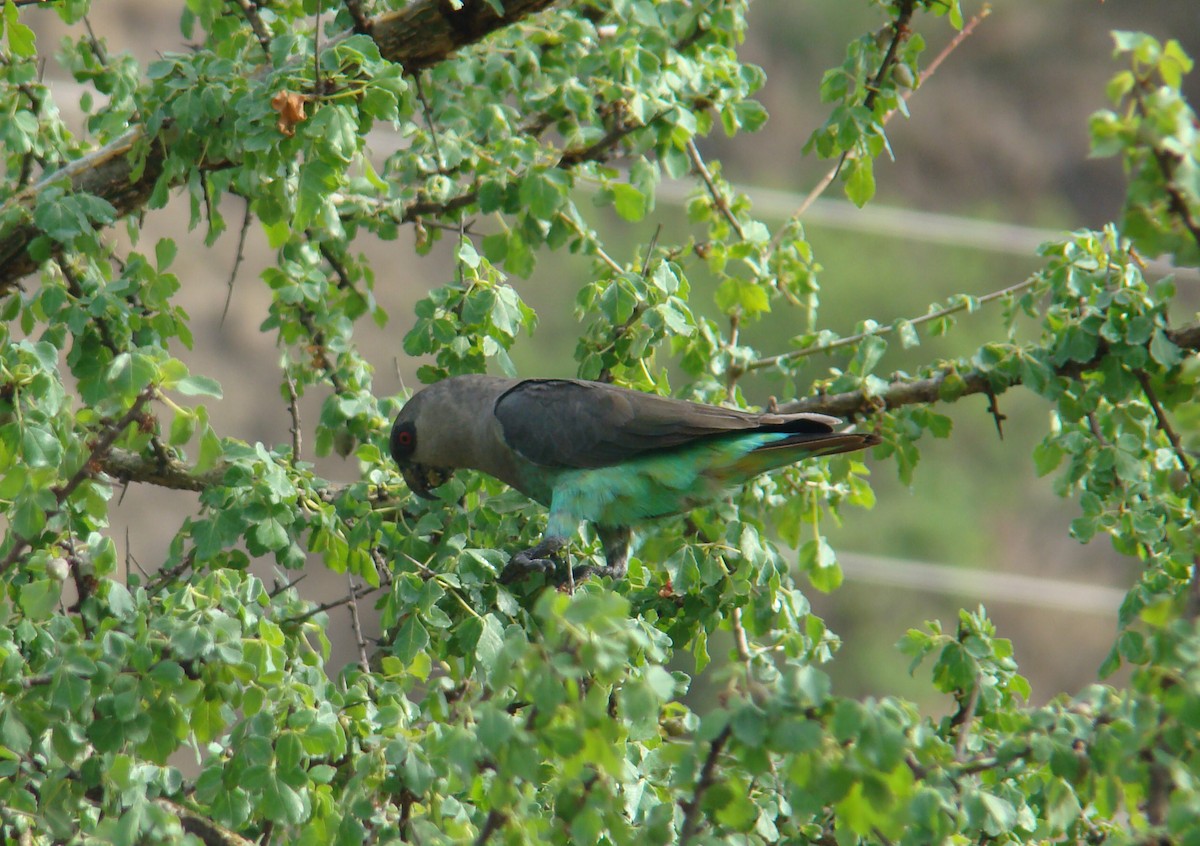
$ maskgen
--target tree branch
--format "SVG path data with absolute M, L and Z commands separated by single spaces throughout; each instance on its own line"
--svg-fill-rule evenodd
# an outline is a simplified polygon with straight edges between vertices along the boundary
M 235 0 L 265 53 L 269 56 L 271 45 L 271 36 L 258 12 L 257 7 L 249 0 Z
M 177 817 L 184 831 L 198 838 L 207 846 L 253 846 L 254 842 L 214 822 L 205 815 L 193 811 L 183 805 L 166 798 L 154 799 L 155 804 Z
M 704 794 L 715 782 L 716 761 L 733 731 L 728 724 L 712 742 L 691 799 L 683 803 L 684 819 L 678 842 L 680 846 L 686 846 L 699 830 L 701 802 Z
M 687 143 L 687 152 L 696 173 L 700 176 L 713 200 L 714 205 L 734 230 L 740 240 L 745 240 L 745 236 L 740 223 L 732 212 L 727 199 L 716 184 L 693 139 L 689 139 Z
M 755 360 L 746 365 L 746 370 L 751 371 L 776 365 L 783 361 L 789 361 L 821 353 L 828 353 L 838 348 L 856 343 L 870 336 L 880 336 L 892 333 L 895 328 L 894 324 L 879 325 L 874 329 L 839 338 L 826 344 L 803 348 Z M 1041 280 L 1035 275 L 1017 284 L 974 298 L 976 304 L 981 305 L 1027 289 Z M 971 300 L 967 299 L 955 304 L 909 320 L 908 323 L 913 326 L 951 315 L 969 309 Z
M 962 44 L 965 39 L 971 35 L 978 24 L 990 14 L 990 8 L 985 6 L 981 11 L 971 18 L 939 54 L 930 63 L 920 76 L 919 83 L 905 92 L 901 98 L 906 104 L 919 87 L 935 74 L 937 70 L 949 55 Z M 842 165 L 840 159 L 818 182 L 790 217 L 785 225 L 779 228 L 769 244 L 771 253 L 779 248 L 790 225 L 800 220 L 810 207 L 826 190 L 836 177 Z M 898 110 L 894 109 L 883 116 L 880 122 L 884 127 Z
M 145 206 L 163 170 L 165 158 L 161 138 L 147 139 L 145 126 L 136 125 L 119 138 L 49 174 L 28 189 L 13 196 L 0 209 L 0 295 L 8 294 L 21 278 L 35 271 L 39 265 L 29 253 L 30 243 L 42 233 L 32 220 L 39 193 L 54 185 L 68 185 L 70 192 L 91 194 L 107 201 L 116 209 L 118 219 Z M 456 50 L 482 40 L 485 36 L 552 5 L 553 0 L 506 0 L 502 16 L 485 0 L 466 0 L 457 11 L 445 0 L 420 0 L 398 11 L 384 14 L 370 22 L 370 32 L 385 59 L 403 65 L 406 72 L 413 75 L 450 57 Z M 149 140 L 150 147 L 139 173 L 135 151 Z M 199 161 L 196 166 L 205 170 L 228 166 L 228 161 Z
M 878 394 L 870 396 L 860 390 L 836 394 L 822 394 L 782 404 L 779 410 L 785 413 L 812 411 L 850 418 L 867 415 L 874 412 L 913 404 L 934 403 L 941 400 L 940 389 L 948 375 L 955 372 L 963 383 L 955 388 L 958 396 L 993 393 L 997 395 L 1021 383 L 1019 376 L 1008 376 L 994 371 L 984 372 L 979 370 L 957 371 L 953 365 L 946 365 L 931 376 L 917 379 L 896 379 Z M 1200 351 L 1200 324 L 1194 324 L 1184 328 L 1166 331 L 1167 336 L 1177 347 L 1192 352 Z M 1075 377 L 1100 365 L 1106 353 L 1102 344 L 1091 360 L 1082 363 L 1071 362 L 1058 368 L 1058 375 Z
M 1171 445 L 1173 450 L 1183 469 L 1187 474 L 1190 480 L 1194 478 L 1192 465 L 1189 459 L 1179 436 L 1172 425 L 1168 416 L 1161 404 L 1146 372 L 1140 369 L 1135 372 L 1145 396 L 1155 414 L 1159 429 L 1164 433 Z
M 143 407 L 153 394 L 153 388 L 148 388 L 141 393 L 122 417 L 106 428 L 93 445 L 88 457 L 64 485 L 55 490 L 55 506 L 44 514 L 46 521 L 61 511 L 63 506 L 82 482 L 94 473 L 94 468 L 110 454 L 112 446 L 125 430 L 143 414 Z M 5 573 L 21 557 L 34 539 L 13 533 L 13 544 L 8 553 L 0 563 L 0 574 Z
M 227 468 L 223 464 L 206 471 L 198 471 L 193 467 L 174 459 L 164 464 L 157 459 L 150 459 L 129 450 L 114 447 L 103 457 L 101 464 L 103 471 L 110 476 L 121 481 L 146 483 L 177 490 L 203 491 L 220 483 Z

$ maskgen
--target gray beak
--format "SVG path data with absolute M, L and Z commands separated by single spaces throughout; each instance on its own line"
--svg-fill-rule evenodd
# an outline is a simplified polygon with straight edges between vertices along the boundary
M 401 467 L 401 473 L 406 483 L 415 494 L 427 500 L 438 499 L 431 493 L 432 489 L 442 485 L 452 477 L 452 471 L 445 468 L 431 467 L 418 464 L 407 464 Z

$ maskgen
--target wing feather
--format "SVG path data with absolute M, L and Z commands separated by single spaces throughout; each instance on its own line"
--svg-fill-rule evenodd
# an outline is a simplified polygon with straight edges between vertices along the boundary
M 793 414 L 753 413 L 658 396 L 598 382 L 547 379 L 522 381 L 501 395 L 493 408 L 508 446 L 530 461 L 547 467 L 592 468 L 614 465 L 648 452 L 673 449 L 699 440 L 753 430 L 790 432 L 799 436 L 810 435 L 815 440 L 835 433 L 840 420 L 825 415 L 804 413 Z

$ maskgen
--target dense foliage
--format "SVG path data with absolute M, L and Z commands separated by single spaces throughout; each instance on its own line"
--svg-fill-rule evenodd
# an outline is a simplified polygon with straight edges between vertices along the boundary
M 763 72 L 738 60 L 746 4 L 732 0 L 412 3 L 188 0 L 181 26 L 196 48 L 148 64 L 110 54 L 83 23 L 88 0 L 5 1 L 0 9 L 0 297 L 0 505 L 6 522 L 0 562 L 0 827 L 6 842 L 409 843 L 1200 843 L 1200 653 L 1196 471 L 1189 442 L 1200 327 L 1172 323 L 1173 282 L 1146 273 L 1147 257 L 1200 262 L 1200 129 L 1179 85 L 1192 64 L 1176 44 L 1126 32 L 1115 37 L 1121 69 L 1091 127 L 1096 154 L 1122 157 L 1130 180 L 1123 219 L 1044 247 L 1044 269 L 999 295 L 932 304 L 927 315 L 838 338 L 821 323 L 817 266 L 798 217 L 772 231 L 699 153 L 697 138 L 759 129 L 767 115 L 752 98 Z M 1009 646 L 981 611 L 911 630 L 899 647 L 954 705 L 937 720 L 897 697 L 864 702 L 837 696 L 821 667 L 838 643 L 810 608 L 782 546 L 799 549 L 804 580 L 833 590 L 841 572 L 820 528 L 829 511 L 874 503 L 862 457 L 844 456 L 763 477 L 728 501 L 647 529 L 624 582 L 586 581 L 572 595 L 536 584 L 498 586 L 497 569 L 541 533 L 543 511 L 484 477 L 461 473 L 434 505 L 412 499 L 383 451 L 385 432 L 403 397 L 377 397 L 354 334 L 361 320 L 384 321 L 361 240 L 416 232 L 423 249 L 453 243 L 457 273 L 396 321 L 425 381 L 470 370 L 514 371 L 508 352 L 537 323 L 520 286 L 548 250 L 574 254 L 578 374 L 633 386 L 678 395 L 741 404 L 744 375 L 770 371 L 797 406 L 851 416 L 885 436 L 872 464 L 911 474 L 923 436 L 950 434 L 938 404 L 1020 386 L 1044 399 L 1054 421 L 1033 458 L 1079 506 L 1075 537 L 1105 536 L 1142 565 L 1106 669 L 1133 665 L 1128 687 L 1098 685 L 1034 708 Z M 195 343 L 177 292 L 190 283 L 171 239 L 139 240 L 141 222 L 181 192 L 211 239 L 225 228 L 218 200 L 234 194 L 277 252 L 262 329 L 279 342 L 281 407 L 313 392 L 323 398 L 319 420 L 303 422 L 318 454 L 355 455 L 362 478 L 341 488 L 318 477 L 293 443 L 251 444 L 213 428 L 203 403 L 237 374 L 191 373 L 179 356 Z M 920 81 L 924 28 L 962 28 L 958 2 L 877 2 L 882 28 L 855 41 L 820 84 L 830 114 L 806 149 L 840 165 L 838 179 L 857 204 L 872 199 L 874 159 L 889 151 L 884 125 Z M 288 585 L 269 586 L 247 568 L 264 557 L 285 571 L 325 567 L 354 577 L 343 603 L 378 602 L 385 637 L 346 669 L 328 666 L 327 611 Z M 126 572 L 107 521 L 122 484 L 198 490 L 200 502 L 150 573 Z M 888 343 L 910 347 L 992 300 L 1009 315 L 1010 335 L 909 375 L 877 372 Z M 596 233 L 597 215 L 646 220 L 663 177 L 694 179 L 691 241 L 613 248 Z M 65 127 L 39 69 L 52 47 L 36 42 L 27 17 L 56 13 L 76 27 L 54 55 L 91 93 L 81 132 Z M 801 328 L 790 351 L 757 349 L 754 318 L 784 308 Z M 815 384 L 803 365 L 816 352 L 851 347 L 848 367 Z M 721 690 L 719 705 L 698 714 L 682 698 L 698 681 Z M 689 296 L 698 274 L 715 279 L 715 302 Z M 403 139 L 381 154 L 366 145 L 368 131 Z M 117 249 L 106 233 L 120 223 L 134 245 Z M 575 555 L 599 555 L 595 539 L 582 538 Z M 715 633 L 734 646 L 709 659 Z

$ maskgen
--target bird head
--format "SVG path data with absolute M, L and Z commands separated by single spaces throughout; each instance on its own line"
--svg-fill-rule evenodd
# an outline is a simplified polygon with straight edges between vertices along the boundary
M 421 463 L 418 459 L 418 435 L 416 418 L 418 409 L 412 401 L 401 411 L 394 424 L 390 436 L 390 452 L 396 462 L 405 481 L 413 493 L 425 499 L 435 499 L 431 491 L 449 480 L 453 474 L 453 469 Z

